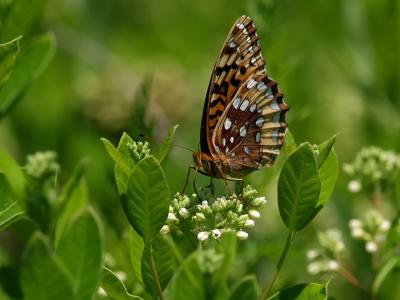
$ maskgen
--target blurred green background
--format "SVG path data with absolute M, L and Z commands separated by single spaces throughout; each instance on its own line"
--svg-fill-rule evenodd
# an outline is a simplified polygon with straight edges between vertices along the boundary
M 120 268 L 124 268 L 124 233 L 129 225 L 123 216 L 113 179 L 113 163 L 108 157 L 99 138 L 106 137 L 115 143 L 125 129 L 134 137 L 141 133 L 151 136 L 153 145 L 162 140 L 171 124 L 180 124 L 174 143 L 197 149 L 204 98 L 212 68 L 227 33 L 238 16 L 246 14 L 253 18 L 257 27 L 268 73 L 278 82 L 290 108 L 287 116 L 290 129 L 298 143 L 307 140 L 318 144 L 337 132 L 336 152 L 341 163 L 349 161 L 362 146 L 373 145 L 400 151 L 400 2 L 396 0 L 378 1 L 374 0 L 302 1 L 287 0 L 213 1 L 60 0 L 47 2 L 41 22 L 36 26 L 35 31 L 52 30 L 55 34 L 58 46 L 55 57 L 42 76 L 34 82 L 11 112 L 0 124 L 0 144 L 23 164 L 26 154 L 42 150 L 56 150 L 62 167 L 61 180 L 68 178 L 77 162 L 84 157 L 91 158 L 86 173 L 92 203 L 100 212 L 105 225 L 108 251 L 121 258 Z M 241 244 L 233 278 L 238 278 L 249 272 L 256 272 L 261 283 L 270 277 L 285 239 L 285 229 L 279 218 L 275 196 L 277 167 L 252 174 L 248 179 L 270 199 L 262 215 L 263 219 L 250 234 L 249 240 Z M 319 279 L 307 275 L 305 252 L 314 245 L 316 231 L 334 226 L 347 231 L 348 219 L 361 213 L 346 190 L 346 179 L 342 175 L 331 201 L 314 222 L 299 234 L 278 282 L 278 286 Z M 192 160 L 191 152 L 175 147 L 164 165 L 172 192 L 179 191 L 183 185 L 187 169 Z M 331 293 L 339 299 L 358 299 L 359 293 L 338 277 L 331 284 Z M 358 244 L 347 242 L 353 254 L 349 259 L 350 270 L 368 260 Z M 369 271 L 367 267 L 352 270 L 360 277 L 368 279 Z M 203 178 L 198 181 L 199 185 L 208 181 Z

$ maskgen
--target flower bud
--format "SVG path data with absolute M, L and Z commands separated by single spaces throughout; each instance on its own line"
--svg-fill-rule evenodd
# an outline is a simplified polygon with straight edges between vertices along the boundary
M 390 227 L 390 222 L 387 220 L 382 220 L 382 221 L 379 226 L 380 230 L 384 232 L 386 232 Z
M 318 262 L 314 262 L 310 263 L 307 267 L 307 270 L 310 274 L 315 275 L 319 273 L 320 273 L 321 269 L 320 263 Z
M 371 241 L 370 241 L 366 243 L 365 248 L 367 252 L 373 253 L 377 251 L 378 249 L 378 247 L 376 243 Z
M 236 235 L 239 240 L 246 240 L 248 237 L 248 233 L 244 231 L 240 231 L 236 232 Z
M 348 190 L 353 193 L 356 193 L 360 191 L 362 187 L 362 186 L 360 182 L 361 181 L 355 180 L 351 180 L 348 184 Z
M 255 210 L 250 210 L 249 212 L 249 216 L 254 219 L 259 219 L 260 217 L 261 216 L 259 211 Z
M 254 199 L 251 203 L 253 206 L 258 207 L 264 205 L 267 201 L 265 197 L 263 195 L 262 197 L 258 197 Z
M 210 234 L 210 232 L 199 232 L 197 236 L 197 239 L 200 241 L 204 241 L 208 239 Z
M 351 228 L 361 228 L 362 226 L 362 222 L 358 219 L 351 219 L 349 222 L 350 229 Z
M 333 260 L 330 260 L 327 265 L 328 269 L 331 271 L 337 271 L 339 268 L 339 263 L 338 265 L 337 261 Z
M 168 214 L 167 221 L 173 222 L 177 222 L 178 220 L 175 214 L 171 212 L 169 213 Z
M 352 228 L 351 232 L 351 236 L 355 238 L 361 238 L 364 234 L 364 232 L 362 228 L 356 227 L 354 228 Z
M 190 217 L 189 216 L 189 212 L 186 208 L 182 207 L 184 208 L 180 208 L 179 211 L 179 215 L 184 218 Z
M 160 233 L 163 234 L 168 234 L 170 230 L 169 226 L 167 225 L 166 225 L 162 226 L 162 228 L 160 229 Z
M 318 256 L 318 252 L 316 250 L 312 249 L 308 251 L 307 252 L 307 257 L 310 261 L 311 260 L 317 257 Z
M 254 227 L 255 225 L 255 221 L 251 219 L 249 219 L 245 221 L 244 227 Z

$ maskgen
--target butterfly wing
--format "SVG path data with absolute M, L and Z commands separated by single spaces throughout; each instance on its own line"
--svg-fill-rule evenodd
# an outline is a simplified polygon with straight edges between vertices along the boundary
M 230 169 L 226 172 L 235 177 L 241 177 L 249 173 L 255 169 L 259 169 L 266 165 L 271 166 L 278 155 L 283 142 L 286 128 L 285 116 L 288 106 L 284 103 L 283 96 L 278 89 L 277 83 L 271 79 L 263 72 L 258 72 L 252 74 L 239 89 L 219 120 L 212 137 L 212 141 L 219 154 L 227 157 Z
M 245 81 L 249 79 L 254 73 L 265 74 L 264 63 L 260 50 L 257 33 L 252 20 L 246 16 L 241 16 L 235 23 L 229 33 L 214 67 L 210 81 L 203 110 L 200 139 L 201 152 L 218 155 L 218 154 L 212 142 L 212 136 L 217 125 L 226 108 Z

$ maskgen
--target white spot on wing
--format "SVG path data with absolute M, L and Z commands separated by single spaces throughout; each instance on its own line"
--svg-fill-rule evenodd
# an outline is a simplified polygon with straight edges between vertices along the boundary
M 232 104 L 235 109 L 238 109 L 240 102 L 241 98 L 240 100 L 240 97 L 237 97 L 233 100 L 233 104 Z
M 244 24 L 240 23 L 236 25 L 239 29 L 243 29 L 244 28 Z
M 249 43 L 251 43 L 251 38 L 249 37 L 247 37 L 246 41 Z
M 258 132 L 257 131 L 256 135 L 255 139 L 256 137 L 256 142 L 259 143 L 261 138 L 261 134 L 262 133 Z
M 249 100 L 245 99 L 241 105 L 240 108 L 241 111 L 245 111 L 247 108 L 249 104 Z
M 270 103 L 269 107 L 274 110 L 279 110 L 280 108 L 277 102 L 278 101 L 274 101 Z
M 260 91 L 263 91 L 267 89 L 267 87 L 264 82 L 260 81 L 257 85 L 257 89 Z
M 257 107 L 256 103 L 253 103 L 250 108 L 250 112 L 254 112 L 255 111 Z
M 234 137 L 230 137 L 230 142 L 233 143 L 234 141 Z
M 240 129 L 240 136 L 245 137 L 245 136 L 247 132 L 246 128 L 244 127 L 246 126 L 242 126 Z
M 254 64 L 256 61 L 257 60 L 256 57 L 253 56 L 250 61 L 251 61 L 251 64 Z
M 275 142 L 277 142 L 279 135 L 279 130 L 276 130 L 272 132 L 272 140 Z
M 272 118 L 273 123 L 278 124 L 276 123 L 280 123 L 280 114 L 276 114 L 273 118 L 273 120 Z
M 232 152 L 230 156 L 232 157 L 230 158 L 234 158 L 236 154 L 233 152 Z
M 229 43 L 229 47 L 231 48 L 235 48 L 236 46 L 236 45 L 233 41 Z
M 256 85 L 257 83 L 255 80 L 251 79 L 247 82 L 247 88 L 250 89 Z
M 260 127 L 261 128 L 263 126 L 264 122 L 264 118 L 263 117 L 259 117 L 256 121 L 256 126 Z
M 226 144 L 226 139 L 224 138 L 222 138 L 222 144 L 225 148 Z
M 250 153 L 250 151 L 248 147 L 246 146 L 244 146 L 244 151 L 248 156 Z
M 224 122 L 224 126 L 225 130 L 229 130 L 232 124 L 231 120 L 228 118 L 226 118 Z
M 220 155 L 220 148 L 219 147 L 215 145 L 215 149 L 218 155 L 219 153 Z

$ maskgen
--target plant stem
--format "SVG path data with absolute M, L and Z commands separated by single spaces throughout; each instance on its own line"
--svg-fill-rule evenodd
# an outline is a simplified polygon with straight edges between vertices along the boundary
M 154 260 L 153 256 L 151 252 L 151 246 L 150 249 L 150 265 L 152 274 L 157 287 L 157 290 L 159 297 L 160 300 L 164 300 L 163 292 L 161 286 L 158 276 L 157 270 L 156 269 Z
M 290 230 L 286 239 L 285 245 L 278 262 L 276 268 L 275 273 L 271 281 L 265 288 L 260 299 L 261 300 L 265 300 L 268 295 L 274 284 L 278 276 L 284 261 L 291 246 L 295 235 L 296 231 L 292 230 Z
M 338 269 L 340 275 L 342 275 L 349 283 L 365 292 L 369 293 L 368 292 L 368 290 L 364 287 L 361 284 L 357 278 L 349 271 L 345 268 L 341 266 L 340 265 L 339 271 Z

